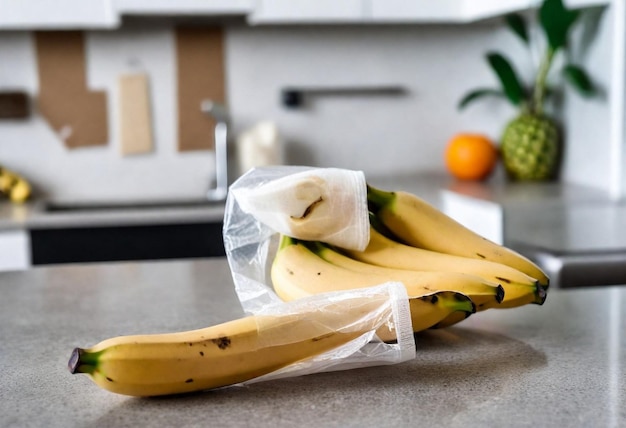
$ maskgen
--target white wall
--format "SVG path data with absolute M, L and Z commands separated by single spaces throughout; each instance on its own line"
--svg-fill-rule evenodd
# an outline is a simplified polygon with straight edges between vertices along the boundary
M 0 164 L 16 170 L 32 181 L 39 194 L 58 200 L 107 201 L 139 199 L 184 198 L 201 198 L 209 187 L 214 168 L 212 152 L 205 151 L 178 153 L 176 141 L 176 96 L 172 28 L 152 25 L 115 32 L 88 32 L 86 40 L 88 84 L 92 89 L 105 89 L 108 93 L 109 133 L 109 145 L 69 150 L 64 147 L 42 117 L 35 112 L 29 121 L 0 121 Z M 118 142 L 117 78 L 121 73 L 144 71 L 149 73 L 154 125 L 155 147 L 152 153 L 125 157 L 121 157 Z M 36 68 L 33 41 L 30 33 L 1 33 L 0 38 L 0 57 L 5 65 L 0 77 L 0 87 L 23 87 L 33 95 L 37 92 Z
M 566 89 L 563 116 L 563 123 L 566 133 L 565 152 L 562 176 L 565 181 L 586 185 L 607 191 L 612 187 L 611 180 L 616 179 L 611 170 L 615 163 L 612 157 L 616 156 L 612 148 L 611 101 L 612 62 L 624 60 L 613 57 L 613 26 L 614 22 L 611 9 L 606 9 L 599 17 L 600 26 L 592 44 L 588 47 L 583 43 L 585 24 L 591 25 L 593 20 L 582 23 L 574 34 L 572 40 L 578 41 L 578 48 L 573 50 L 574 60 L 583 64 L 594 80 L 600 91 L 599 96 L 590 99 L 582 97 L 571 89 Z
M 504 101 L 486 100 L 460 113 L 455 106 L 465 91 L 477 86 L 497 84 L 484 59 L 486 49 L 509 44 L 511 50 L 517 50 L 517 44 L 509 34 L 494 26 L 421 26 L 377 27 L 236 28 L 231 31 L 229 37 L 230 102 L 237 114 L 237 125 L 241 128 L 263 117 L 275 120 L 292 148 L 290 159 L 295 162 L 360 169 L 377 174 L 440 170 L 444 169 L 442 153 L 447 140 L 457 131 L 485 132 L 495 137 L 499 134 L 501 123 L 511 117 L 513 111 Z M 279 104 L 280 91 L 285 85 L 304 86 L 365 86 L 379 84 L 397 84 L 407 88 L 407 96 L 313 97 L 309 106 L 296 110 L 286 109 Z
M 504 123 L 516 113 L 504 100 L 482 100 L 461 113 L 456 110 L 457 101 L 469 89 L 497 84 L 484 59 L 485 51 L 497 49 L 508 53 L 528 76 L 529 63 L 523 60 L 527 54 L 518 41 L 496 22 L 486 24 L 462 26 L 453 25 L 254 27 L 239 25 L 228 27 L 226 41 L 227 85 L 228 101 L 233 117 L 233 128 L 236 134 L 260 120 L 270 119 L 276 122 L 287 143 L 288 160 L 293 163 L 361 169 L 370 174 L 400 174 L 424 171 L 443 171 L 443 152 L 446 142 L 454 133 L 462 131 L 484 132 L 497 139 Z M 98 200 L 203 197 L 213 172 L 212 154 L 207 152 L 177 153 L 176 148 L 176 117 L 172 27 L 168 24 L 148 21 L 129 25 L 115 32 L 88 32 L 88 83 L 94 88 L 107 90 L 109 94 L 110 140 L 109 146 L 70 150 L 64 148 L 39 115 L 26 122 L 0 121 L 0 164 L 17 170 L 32 180 L 41 193 L 56 199 Z M 150 74 L 156 144 L 154 153 L 131 157 L 120 157 L 117 139 L 116 79 L 120 73 L 142 69 Z M 37 83 L 32 40 L 29 33 L 3 32 L 0 37 L 0 88 L 24 87 L 35 95 Z M 567 180 L 589 181 L 600 188 L 607 183 L 578 173 L 578 164 L 592 157 L 597 167 L 607 161 L 603 158 L 604 136 L 593 127 L 605 125 L 589 118 L 602 117 L 607 107 L 606 100 L 593 103 L 580 103 L 580 111 L 588 111 L 574 121 L 581 134 L 568 154 Z M 407 95 L 398 97 L 321 97 L 313 99 L 311 104 L 298 110 L 289 110 L 279 104 L 280 91 L 285 85 L 324 86 L 365 85 L 371 84 L 397 84 L 407 88 Z M 605 50 L 592 47 L 593 73 L 602 73 L 608 59 Z M 585 142 L 594 136 L 593 149 Z

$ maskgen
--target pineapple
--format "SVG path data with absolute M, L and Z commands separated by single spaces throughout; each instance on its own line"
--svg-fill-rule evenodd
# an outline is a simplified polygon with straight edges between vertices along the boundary
M 566 49 L 567 34 L 579 15 L 579 11 L 567 10 L 561 0 L 544 0 L 539 9 L 538 18 L 548 43 L 540 63 L 532 86 L 528 88 L 523 85 L 510 61 L 500 53 L 488 53 L 487 60 L 501 82 L 502 89 L 481 88 L 470 92 L 461 101 L 458 107 L 462 108 L 474 100 L 487 95 L 503 96 L 519 109 L 518 115 L 506 125 L 500 143 L 500 149 L 507 176 L 513 180 L 525 180 L 544 181 L 557 178 L 557 174 L 561 157 L 561 137 L 558 126 L 553 118 L 544 112 L 547 89 L 547 78 L 554 59 L 558 52 Z M 591 95 L 595 92 L 592 83 L 584 70 L 579 66 L 569 63 L 563 67 L 563 74 L 569 83 L 583 95 Z M 526 44 L 530 44 L 526 21 L 520 14 L 507 15 L 506 21 L 510 29 Z
M 536 115 L 523 113 L 508 123 L 504 131 L 501 142 L 501 155 L 507 175 L 514 180 L 534 180 L 543 181 L 555 178 L 559 166 L 560 148 L 559 133 L 556 125 L 552 119 L 544 115 Z

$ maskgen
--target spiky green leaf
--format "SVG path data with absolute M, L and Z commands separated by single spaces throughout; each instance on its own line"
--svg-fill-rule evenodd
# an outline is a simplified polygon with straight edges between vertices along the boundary
M 564 67 L 563 72 L 565 79 L 580 93 L 585 96 L 591 96 L 595 94 L 595 88 L 591 80 L 585 70 L 578 66 L 571 64 L 569 64 Z
M 510 62 L 502 55 L 498 53 L 489 53 L 487 56 L 487 60 L 501 82 L 502 88 L 506 96 L 513 105 L 517 106 L 521 104 L 525 97 L 525 91 L 518 76 Z
M 560 49 L 566 45 L 567 37 L 569 30 L 579 16 L 579 12 L 574 10 L 570 10 L 565 7 L 562 0 L 544 0 L 539 10 L 539 21 L 543 30 L 545 33 L 550 47 L 554 50 Z
M 488 96 L 495 96 L 505 98 L 506 96 L 503 91 L 497 89 L 489 88 L 480 88 L 472 91 L 468 93 L 462 98 L 457 107 L 460 110 L 464 109 L 468 105 L 478 99 Z
M 526 21 L 523 16 L 519 14 L 514 13 L 506 16 L 505 21 L 507 25 L 525 44 L 529 44 L 529 39 L 527 25 Z

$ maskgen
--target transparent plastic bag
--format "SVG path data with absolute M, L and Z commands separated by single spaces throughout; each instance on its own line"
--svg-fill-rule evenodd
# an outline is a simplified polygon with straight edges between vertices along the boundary
M 370 302 L 371 309 L 358 322 L 370 322 L 368 332 L 333 350 L 290 366 L 252 381 L 264 380 L 334 370 L 398 363 L 414 358 L 415 348 L 406 288 L 401 283 L 387 283 L 374 287 L 321 294 L 285 303 L 273 291 L 270 275 L 271 264 L 278 246 L 279 233 L 250 213 L 243 210 L 238 200 L 249 191 L 275 180 L 283 179 L 288 176 L 318 169 L 306 167 L 281 166 L 252 169 L 232 184 L 227 198 L 224 220 L 223 235 L 227 258 L 232 274 L 237 295 L 245 312 L 251 315 L 285 314 L 291 311 L 310 311 L 312 307 L 318 307 L 322 310 L 340 310 L 342 302 L 352 302 L 359 301 Z M 382 328 L 389 328 L 395 332 L 396 341 L 382 341 L 375 332 Z M 286 337 L 275 337 L 276 342 L 290 340 Z M 346 324 L 357 322 L 345 316 Z

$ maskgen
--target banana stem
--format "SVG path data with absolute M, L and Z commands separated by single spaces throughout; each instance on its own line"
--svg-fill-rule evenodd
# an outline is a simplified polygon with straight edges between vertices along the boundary
M 90 374 L 94 372 L 96 368 L 97 364 L 97 358 L 99 353 L 91 353 L 81 348 L 75 348 L 72 352 L 70 359 L 68 362 L 68 367 L 69 371 L 73 374 L 80 373 Z
M 368 184 L 367 187 L 367 198 L 370 211 L 375 213 L 384 207 L 390 204 L 395 198 L 395 193 L 381 190 L 373 187 Z
M 547 77 L 551 67 L 556 51 L 552 47 L 548 47 L 545 55 L 540 65 L 535 82 L 533 96 L 533 105 L 531 109 L 535 114 L 540 115 L 543 113 L 543 105 L 545 97 Z
M 295 242 L 294 238 L 284 234 L 280 236 L 279 249 L 280 250 L 284 249 L 284 248 L 294 244 Z

